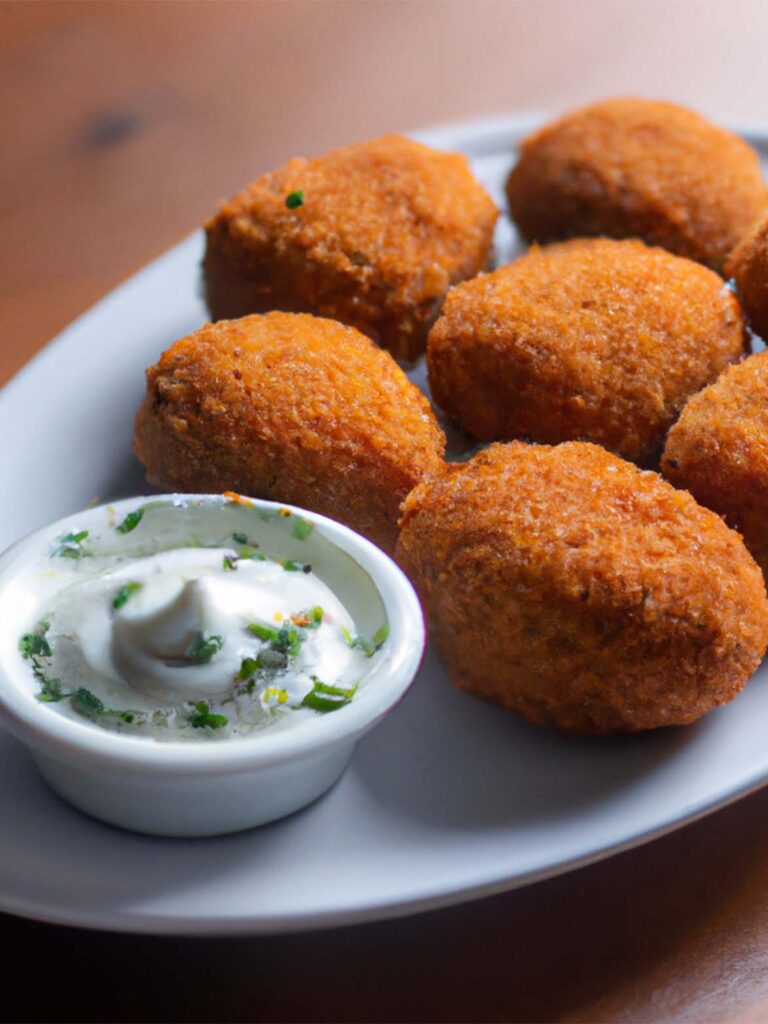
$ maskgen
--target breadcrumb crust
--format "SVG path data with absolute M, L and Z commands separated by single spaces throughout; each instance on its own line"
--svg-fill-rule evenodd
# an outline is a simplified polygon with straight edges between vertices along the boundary
M 728 253 L 765 208 L 768 197 L 757 154 L 745 141 L 688 109 L 672 103 L 633 98 L 621 98 L 604 101 L 568 114 L 523 140 L 520 158 L 507 180 L 507 196 L 512 217 L 526 240 L 546 242 L 582 235 L 641 238 L 719 270 Z
M 667 431 L 690 396 L 715 379 L 725 366 L 743 355 L 745 330 L 737 298 L 718 275 L 701 265 L 632 240 L 582 239 L 533 249 L 513 263 L 453 288 L 430 335 L 428 347 L 429 380 L 435 402 L 478 439 L 491 440 L 526 438 L 550 444 L 578 438 L 594 441 L 632 460 L 648 465 L 658 458 Z
M 742 306 L 745 312 L 752 330 L 764 340 L 768 339 L 768 214 L 760 219 L 749 233 L 745 236 L 728 257 L 725 266 L 725 274 L 735 280 Z
M 353 325 L 402 359 L 413 360 L 423 352 L 429 328 L 449 287 L 481 271 L 488 262 L 498 211 L 483 187 L 475 180 L 464 155 L 440 152 L 397 135 L 339 148 L 314 159 L 293 159 L 282 167 L 255 180 L 229 202 L 206 224 L 207 244 L 204 266 L 207 301 L 214 320 L 274 309 L 311 312 Z M 300 191 L 304 201 L 296 208 L 286 207 L 287 195 Z
M 407 378 L 390 356 L 353 328 L 304 314 L 274 313 L 209 324 L 171 346 L 147 372 L 147 393 L 136 419 L 135 448 L 152 482 L 169 489 L 210 492 L 229 491 L 295 504 L 327 515 L 356 529 L 387 550 L 394 547 L 399 504 L 424 474 L 441 471 L 445 439 L 423 394 Z
M 768 606 L 762 576 L 738 535 L 688 494 L 590 444 L 574 442 L 552 447 L 514 443 L 493 445 L 469 461 L 419 485 L 404 502 L 396 556 L 414 581 L 427 608 L 432 636 L 456 685 L 512 709 L 531 721 L 581 733 L 626 732 L 691 722 L 716 706 L 734 698 L 757 667 L 768 642 Z
M 699 502 L 724 516 L 727 522 L 742 534 L 747 546 L 768 576 L 768 352 L 761 352 L 728 369 L 715 383 L 692 398 L 685 407 L 678 421 L 669 433 L 662 460 L 662 472 L 673 483 L 690 491 Z

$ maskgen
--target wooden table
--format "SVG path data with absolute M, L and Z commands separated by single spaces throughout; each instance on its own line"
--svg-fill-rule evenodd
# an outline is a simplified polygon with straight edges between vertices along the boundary
M 391 2 L 105 3 L 0 3 L 0 107 L 3 129 L 0 174 L 0 381 L 5 380 L 59 329 L 127 275 L 194 228 L 215 205 L 251 177 L 297 153 L 313 153 L 356 138 L 474 116 L 540 109 L 554 111 L 608 94 L 664 95 L 726 120 L 766 122 L 768 5 L 762 3 L 530 0 L 526 2 Z M 0 998 L 3 1018 L 18 1020 L 234 1020 L 768 1021 L 768 792 L 753 796 L 674 835 L 592 867 L 506 895 L 407 919 L 306 935 L 261 939 L 175 939 L 102 935 L 0 917 L 0 937 L 13 959 Z

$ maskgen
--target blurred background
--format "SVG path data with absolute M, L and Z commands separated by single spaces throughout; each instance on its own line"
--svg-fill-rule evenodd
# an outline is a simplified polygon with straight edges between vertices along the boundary
M 199 225 L 216 206 L 249 179 L 294 155 L 310 155 L 352 140 L 462 119 L 536 111 L 554 113 L 597 97 L 631 93 L 683 101 L 720 121 L 766 121 L 768 5 L 764 0 L 308 0 L 253 0 L 249 2 L 57 2 L 0 2 L 0 103 L 4 140 L 0 155 L 0 381 L 6 380 L 42 344 L 114 285 Z

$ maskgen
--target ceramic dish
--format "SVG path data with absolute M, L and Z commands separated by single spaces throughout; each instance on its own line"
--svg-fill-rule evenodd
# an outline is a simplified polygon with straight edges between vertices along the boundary
M 0 735 L 0 909 L 47 920 L 140 932 L 219 934 L 285 931 L 406 914 L 512 888 L 587 863 L 658 836 L 768 782 L 768 672 L 762 667 L 737 700 L 688 728 L 607 740 L 570 738 L 535 729 L 505 712 L 452 689 L 437 658 L 430 651 L 410 693 L 376 730 L 362 740 L 348 771 L 330 792 L 301 813 L 256 830 L 214 839 L 166 840 L 131 835 L 86 819 L 52 795 L 35 773 L 24 749 L 8 732 Z M 131 449 L 131 423 L 143 390 L 143 371 L 171 341 L 196 328 L 206 317 L 198 292 L 202 237 L 197 233 L 119 288 L 62 334 L 0 394 L 0 473 L 6 497 L 0 529 L 3 547 L 38 526 L 83 507 L 94 495 L 104 500 L 143 492 L 146 485 Z M 428 143 L 469 153 L 476 171 L 502 206 L 504 177 L 513 161 L 515 143 L 533 124 L 528 117 L 460 125 L 420 136 Z M 502 220 L 497 238 L 499 260 L 509 259 L 515 244 L 510 224 Z M 766 155 L 768 136 L 752 133 L 748 139 Z M 424 380 L 423 365 L 413 375 Z
M 401 699 L 418 668 L 426 641 L 420 606 L 412 586 L 390 558 L 352 530 L 313 513 L 264 501 L 233 503 L 216 496 L 164 496 L 132 499 L 90 509 L 57 521 L 14 545 L 0 561 L 0 713 L 11 730 L 27 745 L 40 772 L 53 789 L 82 810 L 115 825 L 157 835 L 174 836 L 218 835 L 253 827 L 297 811 L 326 791 L 343 773 L 358 741 Z M 243 530 L 275 558 L 304 560 L 348 609 L 355 608 L 354 622 L 369 635 L 386 622 L 389 640 L 369 659 L 352 703 L 327 715 L 303 711 L 301 719 L 282 716 L 279 723 L 291 727 L 267 729 L 240 737 L 173 742 L 107 730 L 80 717 L 59 713 L 59 704 L 38 701 L 39 686 L 18 648 L 19 639 L 31 626 L 29 610 L 42 576 L 54 577 L 56 538 L 87 530 L 90 560 L 104 552 L 137 558 L 176 546 L 183 540 L 198 546 Z M 113 527 L 138 507 L 144 510 L 139 528 L 122 537 Z M 291 530 L 296 517 L 309 532 L 298 539 Z

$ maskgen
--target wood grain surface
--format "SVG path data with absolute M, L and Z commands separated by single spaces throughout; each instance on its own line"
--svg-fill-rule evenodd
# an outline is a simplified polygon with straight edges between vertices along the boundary
M 679 100 L 721 120 L 768 124 L 768 6 L 763 2 L 612 0 L 285 2 L 242 3 L 0 3 L 0 282 L 0 382 L 4 381 L 65 324 L 134 270 L 195 228 L 216 204 L 252 177 L 296 154 L 317 152 L 353 139 L 489 114 L 560 110 L 600 96 L 636 93 Z M 307 935 L 223 940 L 128 937 L 77 931 L 0 916 L 0 939 L 14 960 L 0 1003 L 5 1020 L 460 1021 L 768 1021 L 768 792 L 740 802 L 674 835 L 592 867 L 506 895 L 407 919 Z

